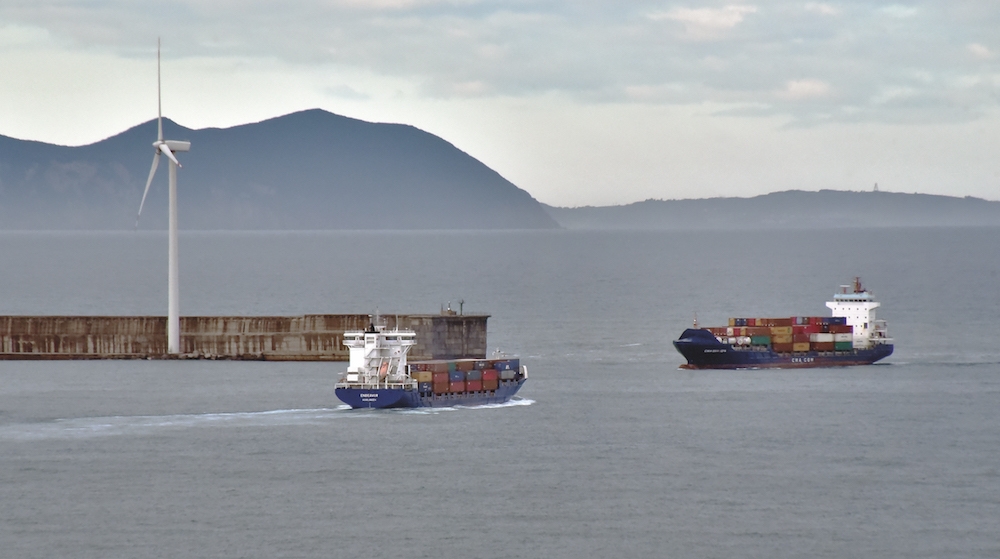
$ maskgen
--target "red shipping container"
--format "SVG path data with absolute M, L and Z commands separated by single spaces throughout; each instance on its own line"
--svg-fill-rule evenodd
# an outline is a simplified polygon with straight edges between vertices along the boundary
M 811 349 L 815 351 L 834 351 L 834 342 L 812 342 L 811 345 Z
M 809 343 L 810 339 L 810 335 L 806 333 L 797 333 L 793 335 L 793 343 Z
M 434 394 L 444 394 L 449 392 L 449 387 L 450 387 L 448 382 L 438 383 L 436 381 L 433 385 L 433 390 Z
M 443 383 L 447 384 L 449 381 L 449 372 L 434 372 L 432 378 L 432 382 L 435 384 Z
M 436 373 L 441 373 L 441 372 L 445 373 L 449 372 L 449 368 L 447 362 L 433 362 L 428 364 L 429 370 Z
M 495 369 L 488 369 L 482 371 L 482 378 L 483 382 L 491 381 L 496 382 L 498 379 L 498 371 Z
M 792 352 L 793 348 L 793 343 L 773 343 L 772 346 L 773 351 L 781 353 L 785 353 Z
M 466 391 L 471 392 L 478 392 L 483 390 L 483 381 L 479 380 L 466 380 L 465 387 Z
M 465 392 L 466 382 L 464 381 L 460 381 L 454 382 L 449 383 L 449 392 L 456 393 Z
M 483 389 L 487 391 L 493 391 L 497 390 L 498 386 L 498 382 L 496 379 L 488 380 L 485 379 L 482 381 Z
M 822 323 L 822 317 L 817 317 L 813 316 L 815 317 L 809 317 L 809 324 L 812 325 L 821 325 Z

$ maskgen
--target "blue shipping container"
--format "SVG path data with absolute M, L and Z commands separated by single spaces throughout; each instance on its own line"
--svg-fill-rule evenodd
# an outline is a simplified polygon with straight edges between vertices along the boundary
M 450 382 L 464 382 L 465 378 L 465 371 L 449 371 L 449 378 Z

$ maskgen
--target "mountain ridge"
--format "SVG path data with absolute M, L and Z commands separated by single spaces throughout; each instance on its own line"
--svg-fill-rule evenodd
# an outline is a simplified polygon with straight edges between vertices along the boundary
M 479 161 L 443 139 L 409 125 L 365 122 L 315 108 L 229 128 L 190 129 L 164 118 L 164 138 L 192 141 L 192 151 L 178 155 L 183 167 L 178 173 L 178 218 L 181 229 L 489 229 L 558 228 L 557 224 L 534 198 Z M 0 136 L 0 229 L 132 229 L 152 157 L 157 124 L 155 118 L 92 144 L 70 147 Z M 166 229 L 166 161 L 161 162 L 140 220 L 140 229 Z

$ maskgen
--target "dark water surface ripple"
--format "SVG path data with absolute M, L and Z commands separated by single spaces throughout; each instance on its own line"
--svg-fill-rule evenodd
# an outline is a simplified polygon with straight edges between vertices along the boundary
M 661 232 L 181 233 L 181 313 L 199 315 L 358 312 L 436 312 L 442 303 L 465 299 L 465 310 L 490 312 L 490 346 L 518 352 L 531 374 L 519 400 L 506 406 L 409 411 L 349 411 L 338 404 L 332 382 L 344 364 L 118 361 L 90 362 L 0 362 L 0 555 L 12 557 L 724 557 L 1000 557 L 995 521 L 1000 515 L 1000 233 L 997 229 L 901 229 L 797 232 L 689 233 Z M 166 303 L 166 239 L 163 233 L 0 233 L 0 314 L 163 314 Z M 884 365 L 797 371 L 689 372 L 669 343 L 697 315 L 702 324 L 722 324 L 728 316 L 827 314 L 823 302 L 854 275 L 861 275 L 880 300 L 898 349 Z

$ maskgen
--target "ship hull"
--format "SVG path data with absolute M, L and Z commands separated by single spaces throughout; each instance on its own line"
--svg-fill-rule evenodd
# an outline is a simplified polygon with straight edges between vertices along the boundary
M 506 403 L 518 392 L 526 379 L 517 380 L 500 382 L 496 390 L 487 391 L 435 394 L 431 392 L 421 392 L 416 389 L 406 388 L 367 388 L 339 387 L 334 391 L 340 400 L 353 408 L 368 408 L 377 409 L 469 406 Z
M 754 349 L 737 348 L 732 345 L 721 343 L 707 330 L 688 329 L 673 344 L 688 362 L 680 368 L 693 369 L 743 369 L 766 368 L 808 368 L 865 365 L 871 364 L 891 355 L 893 351 L 893 344 L 881 344 L 865 349 L 855 349 L 844 351 L 818 351 L 779 353 L 768 348 Z

